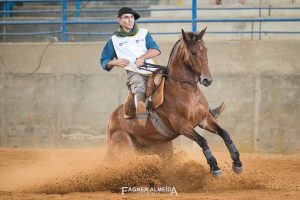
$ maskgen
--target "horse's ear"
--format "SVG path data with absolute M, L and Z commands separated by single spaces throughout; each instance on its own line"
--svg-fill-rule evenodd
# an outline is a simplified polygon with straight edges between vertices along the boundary
M 182 36 L 185 43 L 188 44 L 191 39 L 191 37 L 189 33 L 185 33 L 183 29 L 181 30 L 182 32 Z
M 206 31 L 207 27 L 205 27 L 198 35 L 197 33 L 196 39 L 197 37 L 197 41 L 203 38 L 204 35 Z

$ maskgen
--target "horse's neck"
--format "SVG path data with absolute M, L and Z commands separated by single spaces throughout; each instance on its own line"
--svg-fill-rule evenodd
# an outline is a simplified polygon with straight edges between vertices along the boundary
M 184 64 L 184 56 L 187 56 L 179 42 L 174 48 L 169 60 L 168 67 L 168 77 L 165 82 L 165 87 L 164 100 L 165 102 L 161 108 L 162 110 L 161 114 L 164 115 L 167 113 L 167 117 L 173 114 L 179 117 L 178 118 L 179 120 L 182 116 L 184 119 L 192 113 L 196 102 L 194 96 L 198 94 L 197 90 L 199 89 L 195 80 L 195 75 L 189 69 L 189 67 Z
M 185 63 L 184 65 L 184 56 L 187 56 L 183 54 L 186 52 L 183 52 L 184 50 L 182 46 L 181 42 L 180 41 L 178 45 L 177 43 L 177 47 L 175 47 L 174 52 L 169 62 L 168 71 L 169 76 L 174 77 L 177 79 L 185 80 L 187 81 L 191 81 L 191 82 L 195 80 L 195 76 L 191 70 L 189 70 L 188 65 L 187 67 Z M 178 82 L 175 84 L 183 84 L 177 81 Z

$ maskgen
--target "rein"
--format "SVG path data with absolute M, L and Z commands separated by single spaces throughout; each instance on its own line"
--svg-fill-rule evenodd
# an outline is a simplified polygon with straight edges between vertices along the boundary
M 197 80 L 195 82 L 183 79 L 180 79 L 176 77 L 172 76 L 168 74 L 168 67 L 166 66 L 159 65 L 148 63 L 145 62 L 142 66 L 138 66 L 139 69 L 155 73 L 156 74 L 162 74 L 164 76 L 176 81 L 181 82 L 185 84 L 189 84 L 193 86 L 197 85 L 198 81 L 200 83 L 201 79 L 200 76 L 197 75 Z M 148 68 L 157 69 L 161 69 L 162 71 L 163 72 L 157 71 L 153 71 L 148 69 Z

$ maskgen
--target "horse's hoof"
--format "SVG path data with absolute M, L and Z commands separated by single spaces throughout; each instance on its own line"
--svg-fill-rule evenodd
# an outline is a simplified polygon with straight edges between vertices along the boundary
M 222 175 L 222 170 L 218 170 L 214 171 L 211 171 L 213 177 L 221 177 Z
M 238 167 L 234 165 L 232 165 L 232 170 L 237 174 L 241 174 L 243 170 L 243 167 L 242 166 Z

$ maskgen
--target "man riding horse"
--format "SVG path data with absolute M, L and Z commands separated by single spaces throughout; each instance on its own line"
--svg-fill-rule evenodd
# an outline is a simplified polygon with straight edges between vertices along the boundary
M 107 130 L 107 139 L 108 145 L 107 158 L 111 158 L 119 157 L 124 152 L 145 150 L 148 149 L 154 153 L 172 155 L 173 153 L 173 147 L 172 140 L 181 135 L 182 135 L 196 142 L 201 147 L 209 165 L 211 171 L 214 176 L 220 176 L 221 172 L 217 162 L 210 149 L 205 138 L 195 131 L 195 127 L 199 127 L 208 131 L 219 135 L 224 141 L 230 153 L 233 163 L 232 168 L 235 173 L 241 173 L 243 168 L 240 159 L 240 155 L 228 132 L 219 125 L 215 119 L 224 106 L 215 109 L 217 115 L 209 109 L 207 100 L 201 90 L 198 86 L 198 82 L 205 86 L 209 86 L 213 80 L 208 66 L 207 53 L 207 49 L 202 38 L 205 33 L 206 29 L 204 29 L 199 33 L 187 32 L 186 34 L 182 29 L 182 38 L 176 42 L 171 52 L 167 68 L 163 98 L 164 102 L 159 107 L 154 110 L 147 110 L 144 103 L 145 97 L 145 86 L 151 72 L 144 71 L 139 67 L 145 65 L 145 61 L 152 64 L 151 58 L 158 56 L 160 53 L 160 49 L 146 29 L 139 29 L 134 22 L 139 18 L 139 14 L 130 8 L 123 7 L 118 11 L 119 28 L 107 43 L 103 50 L 101 61 L 102 68 L 108 71 L 115 66 L 125 68 L 127 75 L 127 83 L 134 95 L 137 118 L 128 119 L 124 117 L 125 112 L 123 105 L 118 106 L 113 112 L 109 120 Z M 138 116 L 147 112 L 150 114 L 150 118 L 145 118 L 141 120 Z
M 152 37 L 149 31 L 143 28 L 139 28 L 135 22 L 140 16 L 136 11 L 128 7 L 122 7 L 118 12 L 118 16 L 119 28 L 107 42 L 103 50 L 101 58 L 101 64 L 103 69 L 109 71 L 114 67 L 121 67 L 125 69 L 127 74 L 127 84 L 134 96 L 134 101 L 136 109 L 136 116 L 138 116 L 138 121 L 140 125 L 144 126 L 146 121 L 145 115 L 146 113 L 145 98 L 146 86 L 149 76 L 151 73 L 151 69 L 146 71 L 138 67 L 141 66 L 145 63 L 153 63 L 152 58 L 159 56 L 161 52 L 159 47 Z M 224 104 L 222 108 L 214 109 L 210 109 L 211 113 L 216 117 L 219 115 L 220 109 L 224 109 Z M 152 70 L 156 70 L 153 67 Z

